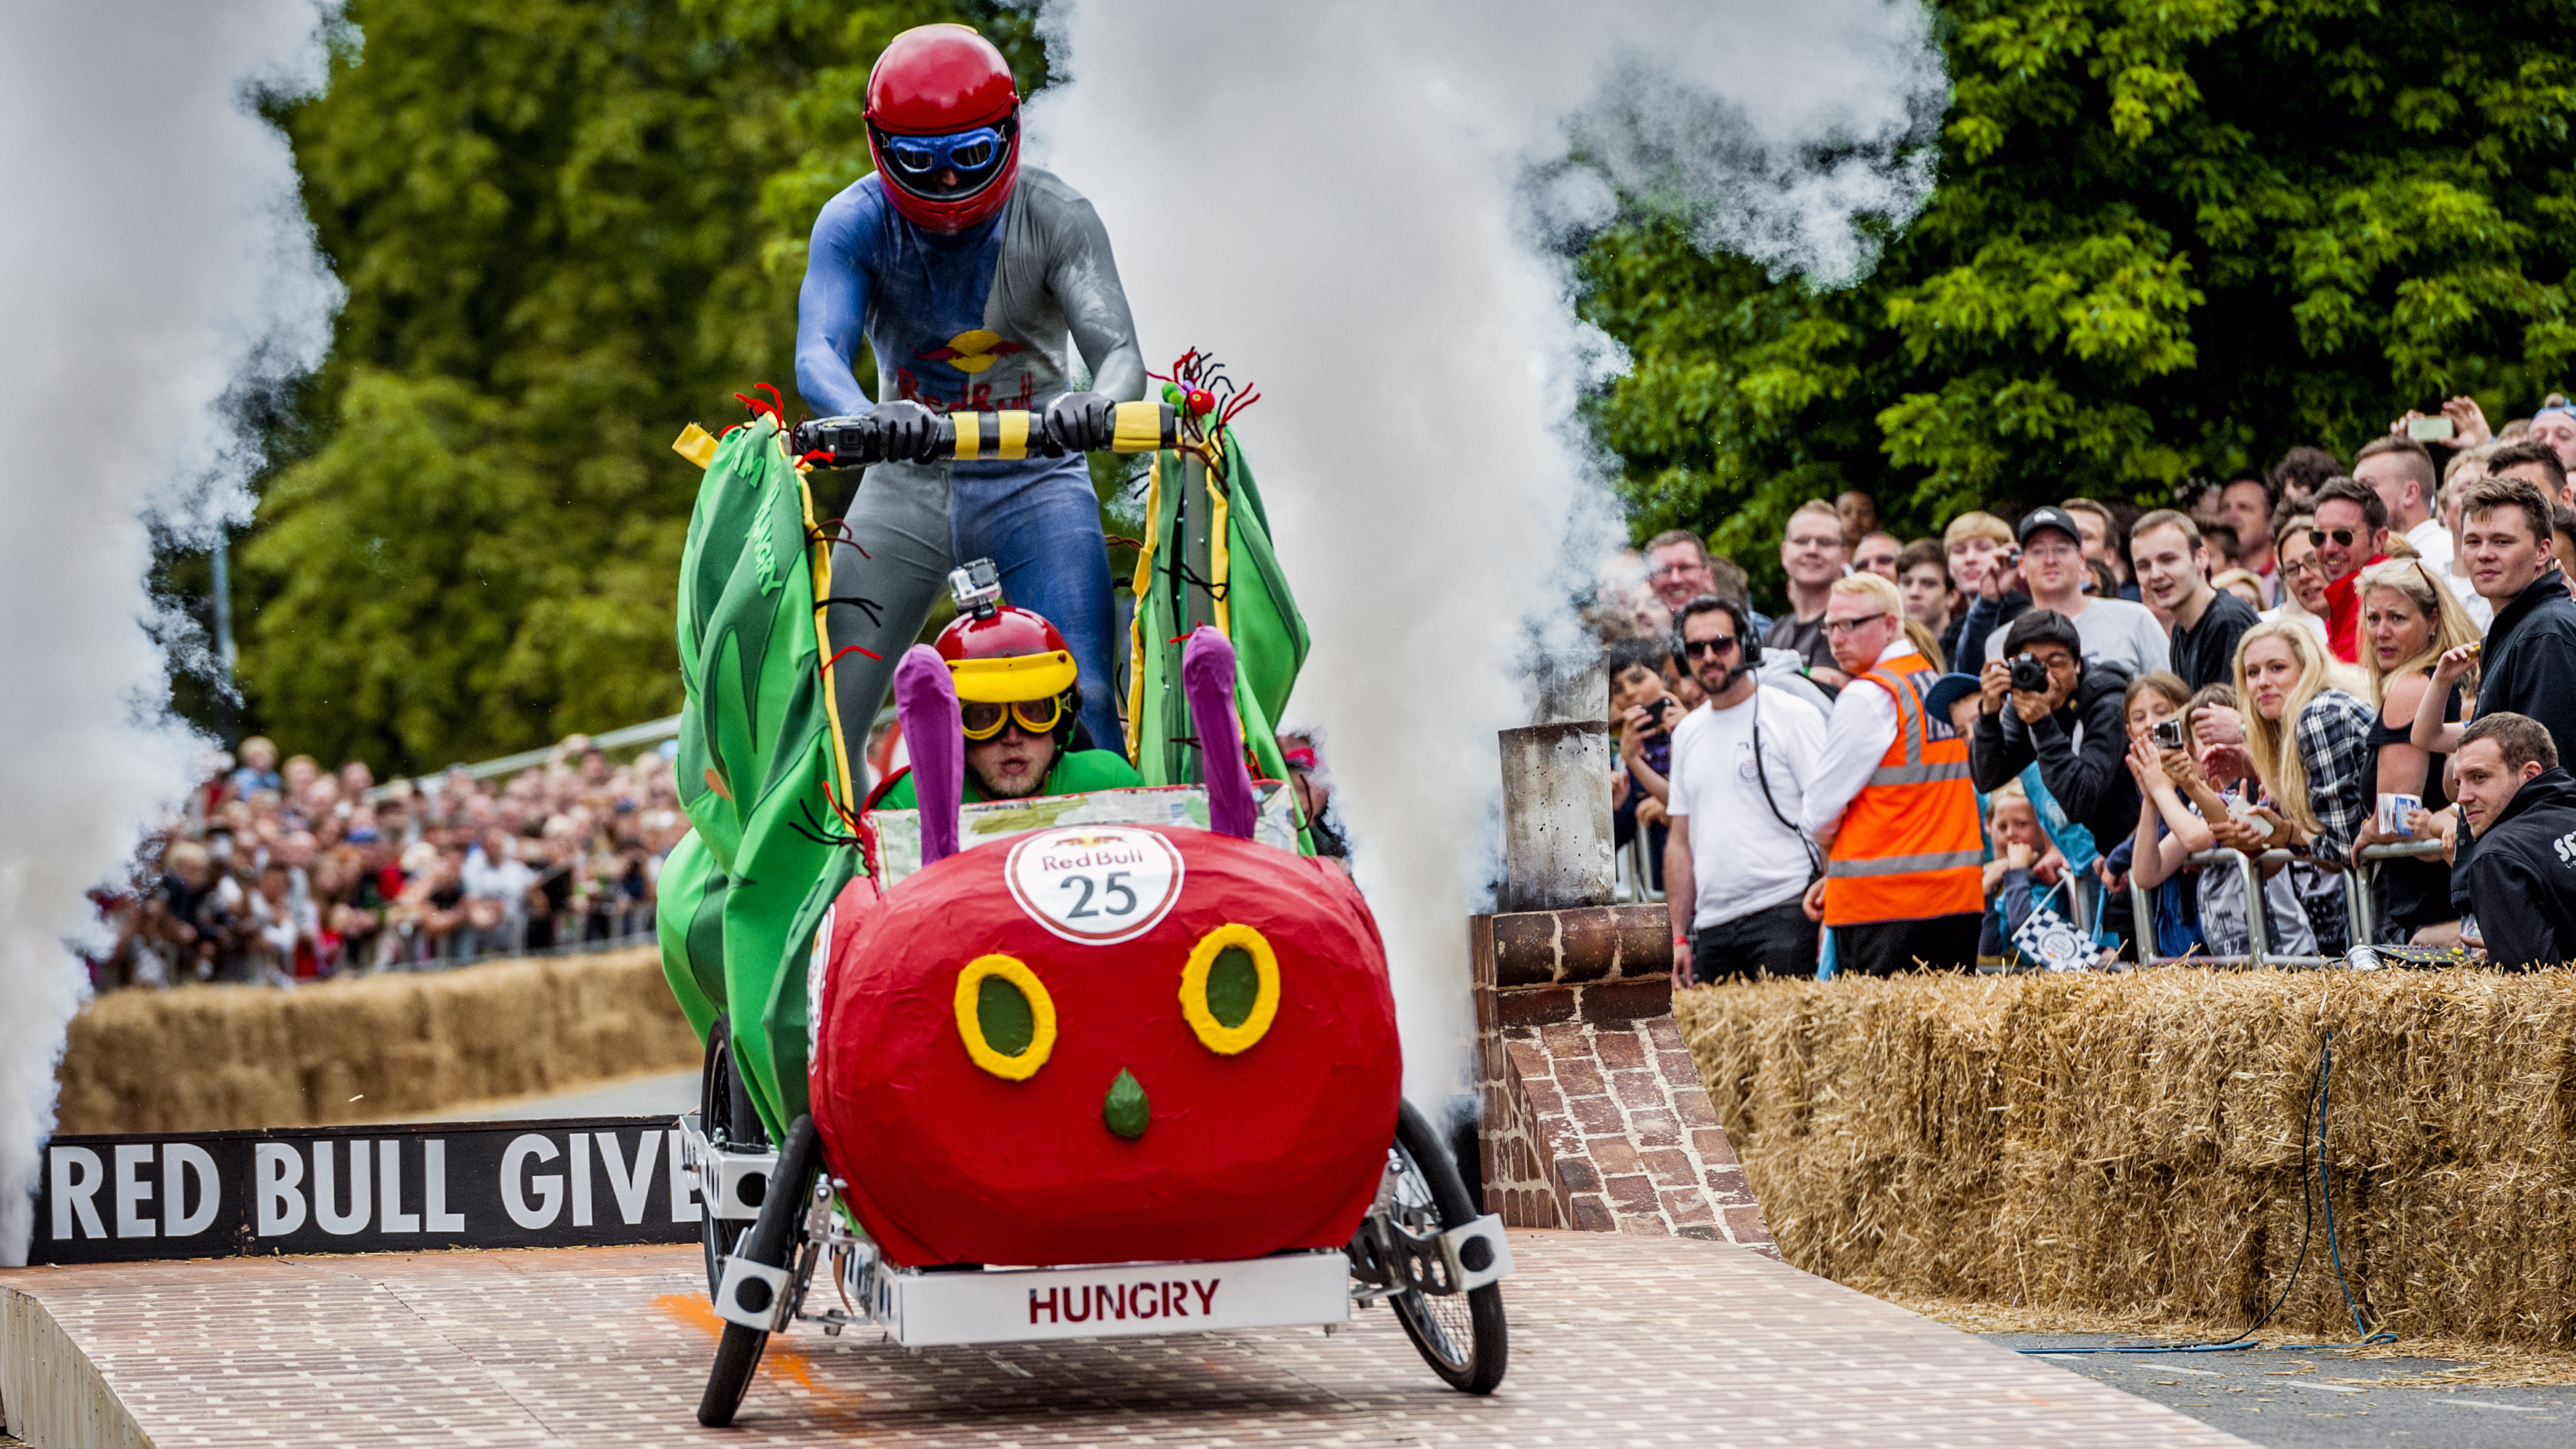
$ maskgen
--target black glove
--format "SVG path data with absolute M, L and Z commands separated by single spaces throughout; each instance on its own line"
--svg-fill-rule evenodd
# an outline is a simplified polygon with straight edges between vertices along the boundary
M 1099 392 L 1072 392 L 1059 395 L 1048 404 L 1045 415 L 1045 432 L 1050 451 L 1057 453 L 1081 453 L 1108 449 L 1114 438 L 1116 400 Z
M 908 400 L 896 400 L 876 404 L 862 420 L 876 434 L 879 458 L 884 461 L 933 462 L 939 449 L 939 416 L 921 404 Z

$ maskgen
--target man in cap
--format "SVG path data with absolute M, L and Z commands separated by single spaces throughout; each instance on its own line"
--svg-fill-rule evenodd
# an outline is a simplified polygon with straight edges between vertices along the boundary
M 2081 638 L 2083 660 L 2120 666 L 2133 678 L 2169 667 L 2169 646 L 2165 629 L 2145 606 L 2120 599 L 2092 597 L 2083 592 L 2087 574 L 2082 532 L 2074 518 L 2063 508 L 2044 506 L 2025 514 L 2016 528 L 2022 576 L 2030 588 L 2032 611 L 2049 610 L 2073 622 Z M 1983 659 L 1990 662 L 2004 659 L 2004 628 L 1996 628 L 1987 638 Z

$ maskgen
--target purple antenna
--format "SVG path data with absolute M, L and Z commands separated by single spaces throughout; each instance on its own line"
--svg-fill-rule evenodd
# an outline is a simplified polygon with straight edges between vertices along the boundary
M 904 653 L 895 671 L 894 689 L 901 730 L 911 761 L 910 769 L 920 818 L 921 864 L 926 867 L 959 851 L 963 773 L 963 734 L 959 707 L 951 674 L 944 660 L 929 645 L 915 644 Z
M 1253 837 L 1257 806 L 1243 752 L 1243 744 L 1235 705 L 1236 655 L 1227 637 L 1212 626 L 1200 625 L 1189 637 L 1183 651 L 1182 677 L 1198 740 L 1203 778 L 1208 795 L 1210 827 L 1214 832 L 1245 839 Z

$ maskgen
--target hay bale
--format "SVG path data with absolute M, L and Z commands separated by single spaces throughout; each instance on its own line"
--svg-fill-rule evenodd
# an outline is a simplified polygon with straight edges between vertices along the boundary
M 2335 1044 L 2327 1157 L 2343 1264 L 2371 1314 L 2399 1332 L 2547 1346 L 2576 1345 L 2576 972 L 2292 973 L 2171 969 L 2130 974 L 1757 982 L 1677 992 L 1675 1014 L 1787 1260 L 1843 1282 L 1920 1297 L 2245 1323 L 2288 1286 L 2302 1236 L 2301 1159 L 2310 1094 L 2328 1029 Z M 2289 1332 L 2349 1336 L 2349 1316 L 2330 1272 L 2322 1204 L 2312 1204 L 2308 1262 L 2274 1323 Z
M 94 1001 L 73 1023 L 61 1069 L 59 1129 L 65 1133 L 174 1131 L 345 1123 L 428 1112 L 457 1104 L 571 1089 L 635 1073 L 695 1067 L 701 1050 L 663 980 L 655 947 L 588 955 L 522 959 L 434 973 L 389 975 L 319 983 L 288 991 L 212 986 L 118 992 Z

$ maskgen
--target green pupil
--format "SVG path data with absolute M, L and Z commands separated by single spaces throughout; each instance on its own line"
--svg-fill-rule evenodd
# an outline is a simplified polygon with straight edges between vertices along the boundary
M 1240 947 L 1228 946 L 1219 953 L 1209 971 L 1206 990 L 1209 1013 L 1224 1027 L 1230 1030 L 1241 1027 L 1253 1014 L 1260 988 L 1259 972 L 1251 955 Z
M 1002 1056 L 1017 1057 L 1028 1050 L 1035 1036 L 1034 1016 L 1028 999 L 1016 984 L 998 974 L 982 977 L 978 988 L 977 1021 L 987 1045 Z

